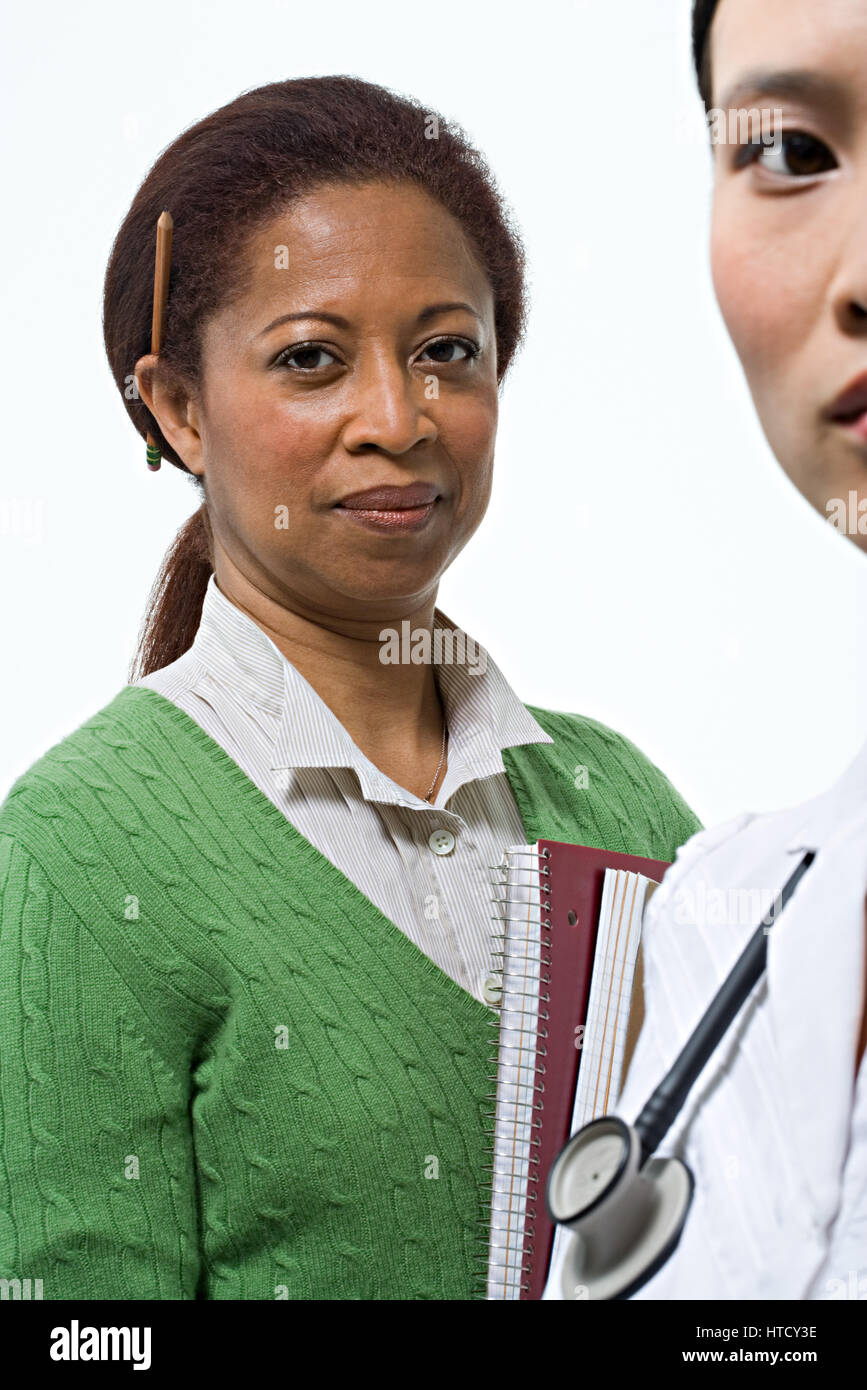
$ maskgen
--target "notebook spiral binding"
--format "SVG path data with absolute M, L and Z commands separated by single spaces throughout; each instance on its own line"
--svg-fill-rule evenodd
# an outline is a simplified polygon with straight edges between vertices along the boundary
M 533 1019 L 539 1018 L 531 1038 L 535 1053 L 531 1100 L 511 1099 L 507 1101 L 509 1114 L 528 1122 L 530 1131 L 525 1219 L 515 1240 L 510 1229 L 494 1232 L 492 1222 L 495 1211 L 512 1214 L 512 1193 L 507 1206 L 495 1206 L 495 1198 L 505 1195 L 495 1191 L 495 1176 L 515 1177 L 496 1168 L 496 1111 L 504 1065 L 503 1049 L 530 1043 L 530 1031 L 502 1022 L 502 1010 L 487 1023 L 491 1030 L 487 1074 L 492 1089 L 483 1096 L 483 1120 L 486 1160 L 483 1167 L 479 1221 L 480 1250 L 474 1258 L 478 1280 L 477 1298 L 526 1298 L 529 1292 L 529 1276 L 532 1265 L 537 1204 L 539 1200 L 539 1136 L 543 1100 L 547 1030 L 552 939 L 550 913 L 551 877 L 548 849 L 531 848 L 513 853 L 507 852 L 502 863 L 489 867 L 493 890 L 492 973 L 509 982 L 508 995 L 510 1003 L 524 996 L 534 1001 Z M 526 971 L 507 969 L 507 955 L 515 964 L 514 946 L 536 946 L 527 930 L 526 899 L 510 898 L 508 890 L 521 885 L 523 873 L 529 875 L 523 882 L 539 885 L 541 902 L 538 983 L 534 958 L 532 980 Z M 491 1255 L 494 1250 L 504 1250 L 505 1268 L 497 1264 L 496 1294 L 489 1293 L 492 1272 Z M 523 916 L 512 912 L 519 904 L 526 910 Z M 518 1082 L 521 1089 L 530 1083 Z M 530 862 L 517 864 L 519 858 Z M 530 961 L 529 951 L 523 958 Z

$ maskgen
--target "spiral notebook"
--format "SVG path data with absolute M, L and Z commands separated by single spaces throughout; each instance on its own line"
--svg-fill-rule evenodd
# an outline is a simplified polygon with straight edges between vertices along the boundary
M 541 1299 L 554 1248 L 555 1230 L 546 1210 L 544 1185 L 554 1159 L 575 1129 L 614 1108 L 625 1072 L 623 1064 L 640 1028 L 642 998 L 639 949 L 642 914 L 649 896 L 669 866 L 667 862 L 541 839 L 536 845 L 512 846 L 494 872 L 494 973 L 502 977 L 502 996 L 492 1033 L 488 1127 L 490 1138 L 487 1193 L 490 1199 L 485 1297 L 489 1299 Z

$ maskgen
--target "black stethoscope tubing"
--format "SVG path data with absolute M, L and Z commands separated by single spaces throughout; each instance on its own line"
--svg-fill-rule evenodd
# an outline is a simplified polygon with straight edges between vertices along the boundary
M 768 930 L 784 909 L 815 858 L 815 851 L 809 851 L 802 859 L 744 949 L 670 1069 L 651 1095 L 633 1125 L 641 1139 L 642 1165 L 653 1154 L 681 1110 L 694 1083 L 766 968 Z

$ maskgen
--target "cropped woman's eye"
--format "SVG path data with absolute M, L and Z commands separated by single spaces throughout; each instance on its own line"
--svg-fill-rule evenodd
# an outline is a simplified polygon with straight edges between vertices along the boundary
M 740 167 L 754 162 L 771 174 L 792 178 L 805 178 L 814 177 L 838 167 L 836 159 L 827 145 L 818 138 L 801 131 L 792 131 L 784 134 L 772 145 L 764 144 L 760 141 L 752 141 L 743 147 L 737 162 Z
M 302 344 L 294 347 L 285 349 L 276 360 L 275 365 L 286 366 L 294 359 L 305 359 L 299 366 L 290 369 L 299 372 L 307 372 L 316 370 L 321 367 L 330 365 L 336 360 L 330 352 L 319 344 Z M 324 363 L 315 359 L 323 355 L 331 359 L 331 363 Z
M 429 344 L 425 347 L 424 352 L 441 352 L 450 353 L 455 349 L 462 351 L 464 356 L 435 356 L 433 360 L 441 365 L 449 365 L 453 362 L 471 360 L 477 356 L 480 349 L 478 345 L 466 339 L 458 338 L 444 338 Z

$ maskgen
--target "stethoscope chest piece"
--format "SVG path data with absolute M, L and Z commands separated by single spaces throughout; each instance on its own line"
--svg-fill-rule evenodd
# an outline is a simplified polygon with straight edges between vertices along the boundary
M 564 1299 L 610 1300 L 627 1298 L 639 1289 L 666 1261 L 680 1238 L 691 1203 L 694 1183 L 690 1169 L 678 1158 L 649 1158 L 642 1162 L 640 1135 L 617 1116 L 606 1116 L 590 1122 L 574 1135 L 551 1167 L 546 1194 L 549 1215 L 571 1232 L 569 1249 L 561 1271 L 559 1296 Z

